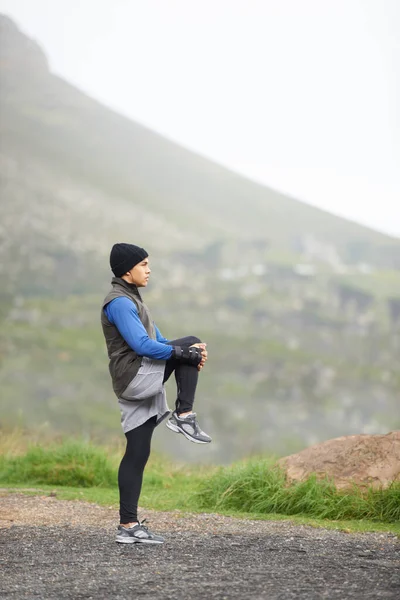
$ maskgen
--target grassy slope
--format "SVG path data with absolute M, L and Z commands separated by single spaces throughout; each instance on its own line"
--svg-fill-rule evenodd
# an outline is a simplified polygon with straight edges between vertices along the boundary
M 7 73 L 1 73 L 0 114 L 3 153 L 9 184 L 3 203 L 11 209 L 11 220 L 6 222 L 7 244 L 13 241 L 12 256 L 20 256 L 22 273 L 3 274 L 1 296 L 9 276 L 17 277 L 17 285 L 0 308 L 8 323 L 1 322 L 0 355 L 3 416 L 12 414 L 13 422 L 57 423 L 86 434 L 101 433 L 118 420 L 107 373 L 103 341 L 98 326 L 98 305 L 101 285 L 107 286 L 108 270 L 95 270 L 93 256 L 85 260 L 79 250 L 91 233 L 95 254 L 105 266 L 110 241 L 139 230 L 143 240 L 158 238 L 162 255 L 177 248 L 185 258 L 200 241 L 205 244 L 220 238 L 228 240 L 228 255 L 232 256 L 238 241 L 255 237 L 273 242 L 265 257 L 278 263 L 292 264 L 298 258 L 291 245 L 295 236 L 310 232 L 336 244 L 341 252 L 349 243 L 359 246 L 362 259 L 367 261 L 377 248 L 389 246 L 398 247 L 398 242 L 376 232 L 335 217 L 249 181 L 177 145 L 109 110 L 58 78 L 46 72 L 19 73 L 13 66 L 15 52 L 10 53 Z M 201 391 L 206 398 L 203 415 L 213 412 L 213 421 L 225 423 L 227 438 L 232 427 L 251 440 L 239 415 L 227 424 L 226 409 L 228 402 L 238 414 L 243 404 L 260 415 L 260 439 L 272 439 L 268 426 L 282 440 L 288 423 L 272 424 L 268 411 L 271 399 L 285 400 L 300 390 L 307 398 L 298 402 L 293 412 L 302 412 L 312 405 L 329 415 L 325 418 L 344 427 L 350 419 L 329 412 L 343 389 L 360 399 L 362 416 L 368 400 L 382 416 L 385 427 L 399 416 L 394 401 L 400 380 L 394 373 L 393 360 L 385 357 L 395 348 L 385 331 L 375 339 L 335 331 L 338 321 L 329 327 L 330 316 L 322 306 L 321 327 L 293 325 L 293 306 L 297 294 L 284 289 L 275 294 L 267 281 L 259 298 L 240 297 L 233 284 L 230 290 L 209 277 L 198 287 L 197 267 L 216 269 L 226 264 L 208 263 L 201 254 L 198 263 L 187 268 L 189 285 L 172 288 L 156 298 L 156 306 L 164 310 L 158 325 L 167 324 L 174 337 L 192 331 L 208 338 L 212 360 Z M 400 294 L 398 271 L 377 272 L 372 276 L 350 274 L 342 278 L 383 297 Z M 313 396 L 313 381 L 303 383 L 308 364 L 333 367 L 341 382 L 330 398 Z M 56 290 L 63 299 L 59 305 L 40 299 L 22 309 L 33 316 L 14 321 L 7 319 L 16 294 L 39 294 L 46 280 L 52 294 Z M 87 298 L 63 298 L 85 285 L 99 297 L 90 301 L 91 321 L 76 318 Z M 142 227 L 134 217 L 143 209 L 163 217 L 156 236 L 152 219 Z M 75 205 L 68 195 L 61 212 L 56 201 L 60 188 L 79 192 Z M 253 308 L 269 313 L 269 321 L 263 327 L 252 315 Z M 304 292 L 329 297 L 330 291 L 318 283 Z M 230 448 L 228 443 L 222 445 L 229 458 L 242 449 L 237 438 Z M 86 212 L 78 212 L 76 204 L 89 195 L 94 202 Z M 183 245 L 171 224 L 176 222 L 189 233 Z M 288 335 L 300 339 L 300 349 L 288 350 Z M 282 376 L 279 382 L 271 384 L 271 375 L 261 373 L 269 368 Z M 48 275 L 43 268 L 54 255 L 60 258 Z M 113 211 L 122 214 L 127 223 L 109 222 Z M 19 240 L 14 235 L 14 223 L 26 223 Z M 8 173 L 7 158 L 18 159 L 16 171 Z M 42 211 L 32 216 L 28 210 L 42 201 Z M 293 429 L 288 443 L 303 444 Z M 298 427 L 307 432 L 315 425 L 304 421 Z M 237 310 L 227 308 L 227 300 L 240 303 Z M 70 230 L 63 247 L 58 234 Z M 246 280 L 239 280 L 240 294 L 245 291 Z M 372 393 L 375 388 L 383 406 L 379 406 Z M 354 389 L 364 381 L 367 391 Z M 73 241 L 78 249 L 75 257 L 71 251 Z M 47 310 L 51 322 L 42 322 Z M 39 220 L 45 231 L 35 229 Z M 261 260 L 256 251 L 251 260 Z M 390 379 L 382 384 L 382 373 Z M 176 314 L 170 319 L 171 305 Z M 217 410 L 211 404 L 218 399 Z
M 229 314 L 229 321 L 235 322 L 235 330 L 226 330 L 226 322 L 216 322 L 210 309 L 202 310 L 203 318 L 194 318 L 198 309 L 187 291 L 191 314 L 186 306 L 185 294 L 181 289 L 180 297 L 184 304 L 178 306 L 177 317 L 156 319 L 165 336 L 174 333 L 176 337 L 194 328 L 208 341 L 211 357 L 199 385 L 199 409 L 204 429 L 208 428 L 221 441 L 207 453 L 212 462 L 224 462 L 255 452 L 271 450 L 287 453 L 293 452 L 316 440 L 359 431 L 364 423 L 376 425 L 378 417 L 381 428 L 397 428 L 398 422 L 397 392 L 399 384 L 395 360 L 383 350 L 390 344 L 383 338 L 381 351 L 376 338 L 343 335 L 320 341 L 314 330 L 309 329 L 306 341 L 297 349 L 289 350 L 285 341 L 286 321 L 282 321 L 282 336 L 276 324 L 281 320 L 279 313 L 274 318 L 274 331 L 250 325 L 243 315 Z M 20 316 L 3 324 L 0 340 L 0 382 L 2 393 L 3 422 L 37 427 L 44 424 L 45 429 L 109 439 L 119 432 L 119 409 L 111 391 L 103 339 L 98 323 L 98 297 L 83 298 L 70 296 L 61 303 L 50 300 L 24 302 Z M 336 378 L 329 389 L 318 391 L 318 371 L 313 371 L 315 363 L 318 369 L 335 369 Z M 382 389 L 381 373 L 384 368 L 390 378 L 384 387 L 386 406 L 377 406 L 372 395 L 367 396 L 363 389 Z M 175 441 L 160 431 L 155 441 L 168 452 L 178 452 Z M 345 356 L 341 356 L 342 339 L 346 339 Z M 173 403 L 173 381 L 167 394 Z M 340 399 L 344 388 L 346 405 L 341 406 Z M 256 422 L 247 416 L 254 412 L 258 415 Z M 309 440 L 304 437 L 310 434 L 320 436 Z M 349 390 L 352 390 L 352 405 L 349 404 Z M 350 419 L 363 419 L 360 425 Z M 237 431 L 233 440 L 231 430 Z M 292 325 L 292 335 L 297 335 Z

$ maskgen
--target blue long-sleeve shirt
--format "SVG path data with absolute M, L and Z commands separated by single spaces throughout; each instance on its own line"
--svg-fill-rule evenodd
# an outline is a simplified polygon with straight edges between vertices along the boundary
M 116 326 L 121 335 L 128 344 L 138 355 L 147 357 L 158 360 L 166 360 L 170 358 L 172 353 L 172 347 L 168 345 L 168 340 L 164 338 L 155 324 L 156 340 L 150 339 L 140 319 L 137 308 L 134 302 L 126 297 L 119 297 L 111 301 L 105 308 L 106 315 L 111 324 Z

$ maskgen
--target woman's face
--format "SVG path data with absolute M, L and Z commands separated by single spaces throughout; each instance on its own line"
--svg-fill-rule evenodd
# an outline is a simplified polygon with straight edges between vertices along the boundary
M 134 284 L 138 287 L 143 287 L 147 286 L 148 281 L 151 271 L 149 264 L 149 259 L 145 258 L 144 260 L 137 264 L 126 274 L 125 279 L 130 283 Z

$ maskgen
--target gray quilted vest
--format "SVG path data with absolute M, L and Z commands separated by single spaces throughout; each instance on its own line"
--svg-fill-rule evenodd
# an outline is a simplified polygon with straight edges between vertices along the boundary
M 140 368 L 142 357 L 136 354 L 123 338 L 116 327 L 108 319 L 104 310 L 105 306 L 114 299 L 120 297 L 127 297 L 136 305 L 140 319 L 148 334 L 151 339 L 156 339 L 156 335 L 154 325 L 149 310 L 143 301 L 136 285 L 130 284 L 118 277 L 114 277 L 111 282 L 112 287 L 103 302 L 101 313 L 101 323 L 106 343 L 109 361 L 109 369 L 112 380 L 113 389 L 118 398 L 123 392 L 131 381 L 135 376 Z

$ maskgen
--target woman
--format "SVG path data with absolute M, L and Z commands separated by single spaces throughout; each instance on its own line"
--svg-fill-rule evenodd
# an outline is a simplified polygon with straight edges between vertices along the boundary
M 151 438 L 155 427 L 168 416 L 167 426 L 173 431 L 182 434 L 191 442 L 203 444 L 211 442 L 211 438 L 200 429 L 193 407 L 199 372 L 207 360 L 206 344 L 193 336 L 170 341 L 163 337 L 153 321 L 148 308 L 143 301 L 139 292 L 139 287 L 146 287 L 151 273 L 148 254 L 143 248 L 131 244 L 119 243 L 113 246 L 110 256 L 110 267 L 115 276 L 112 280 L 112 288 L 104 300 L 101 313 L 101 321 L 109 358 L 109 368 L 114 391 L 118 398 L 121 414 L 121 424 L 127 439 L 126 451 L 119 468 L 118 477 L 120 496 L 120 521 L 116 541 L 120 543 L 164 543 L 162 537 L 151 532 L 138 520 L 137 511 L 144 469 L 150 453 Z M 174 411 L 171 415 L 167 405 L 164 384 L 174 371 L 177 387 L 177 397 Z

